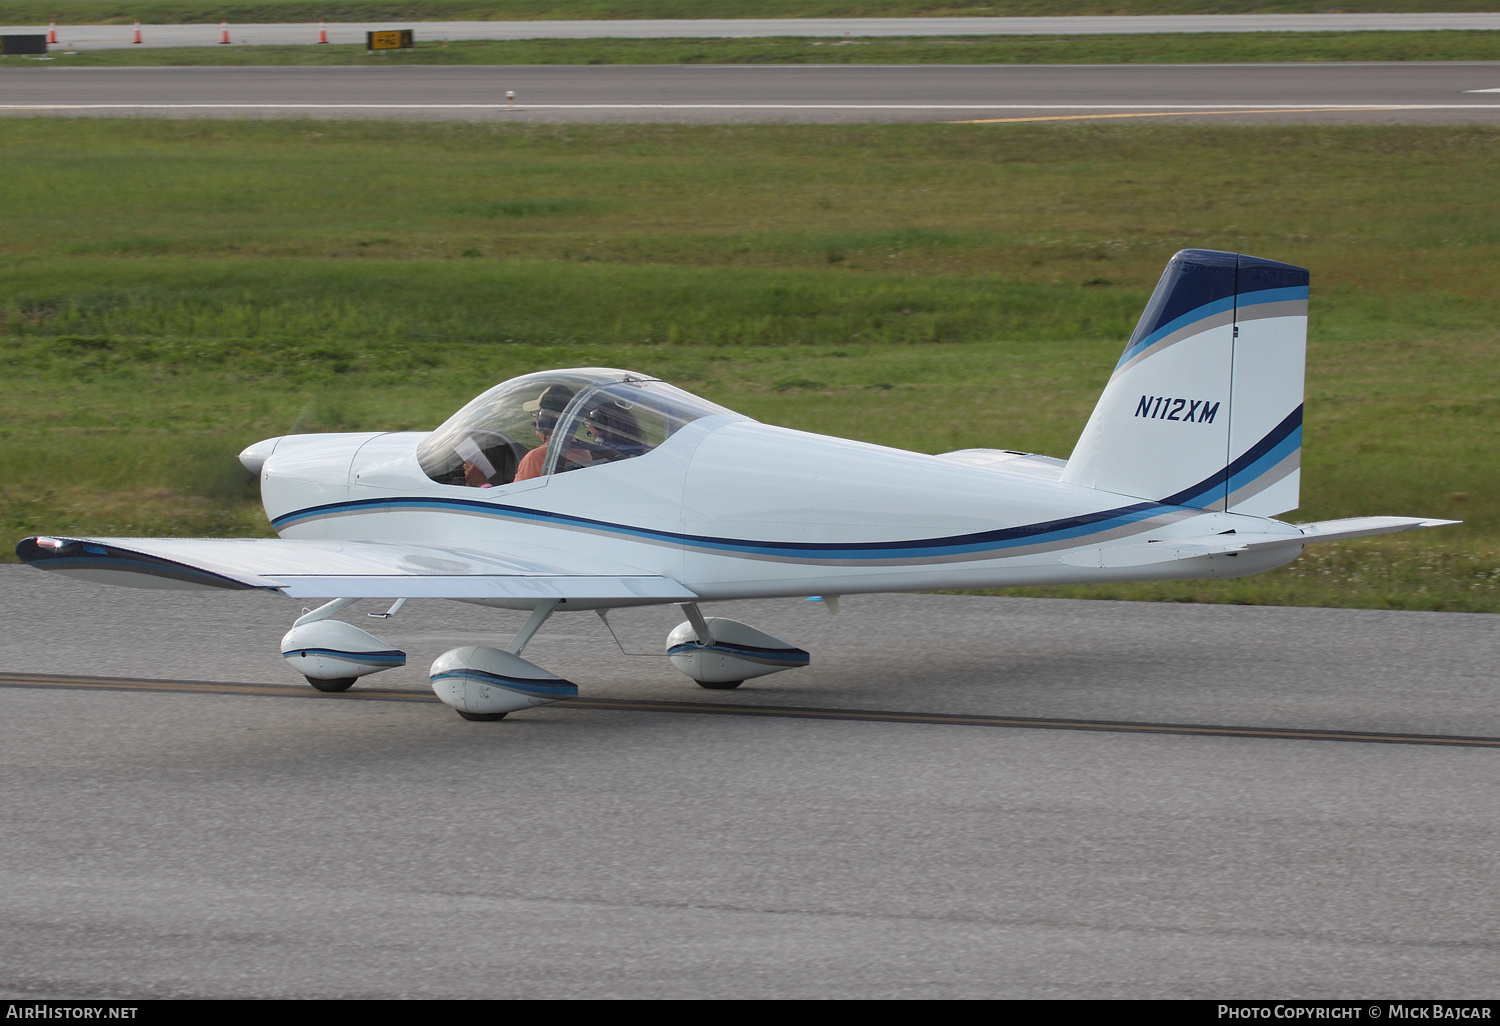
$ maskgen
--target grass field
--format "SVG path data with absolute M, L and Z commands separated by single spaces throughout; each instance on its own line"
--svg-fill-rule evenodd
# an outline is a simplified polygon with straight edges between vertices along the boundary
M 927 451 L 994 445 L 1066 456 L 1167 256 L 1183 245 L 1238 249 L 1307 265 L 1313 273 L 1304 483 L 1300 520 L 1382 512 L 1463 518 L 1462 528 L 1316 549 L 1286 570 L 1238 582 L 1097 588 L 1086 593 L 1122 597 L 1500 611 L 1500 491 L 1494 426 L 1499 405 L 1500 133 L 1486 128 L 1157 126 L 538 126 L 396 123 L 10 120 L 0 144 L 0 348 L 11 369 L 0 381 L 0 515 L 8 545 L 29 532 L 266 534 L 253 493 L 231 456 L 247 442 L 293 429 L 429 428 L 490 383 L 543 366 L 611 364 L 655 373 L 767 421 Z
M 410 20 L 530 20 L 703 18 L 1026 16 L 1169 14 L 1326 13 L 1333 8 L 1316 0 L 1011 0 L 989 5 L 952 0 L 315 0 L 242 0 L 217 3 L 188 0 L 0 0 L 0 24 L 45 24 L 50 18 L 61 24 L 128 24 L 136 18 L 145 23 L 214 23 L 226 18 L 237 24 L 267 22 Z M 1336 9 L 1350 13 L 1381 12 L 1458 12 L 1494 10 L 1485 0 L 1341 0 Z
M 405 65 L 932 64 L 1238 63 L 1312 61 L 1500 61 L 1500 31 L 1429 31 L 1417 32 L 1239 33 L 1140 35 L 903 38 L 844 41 L 791 38 L 700 40 L 696 39 L 460 41 L 420 40 L 411 50 L 370 53 L 360 45 L 230 46 L 123 48 L 70 52 L 54 47 L 55 66 L 17 57 L 7 60 L 9 67 L 39 68 L 53 66 L 114 67 L 130 66 Z

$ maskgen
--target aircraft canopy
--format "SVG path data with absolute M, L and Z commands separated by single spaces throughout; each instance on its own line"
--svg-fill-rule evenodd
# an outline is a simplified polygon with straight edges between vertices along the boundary
M 416 454 L 425 473 L 439 483 L 484 488 L 648 454 L 686 424 L 708 415 L 739 415 L 657 379 L 629 371 L 605 368 L 584 368 L 527 374 L 497 385 L 467 404 L 421 443 Z

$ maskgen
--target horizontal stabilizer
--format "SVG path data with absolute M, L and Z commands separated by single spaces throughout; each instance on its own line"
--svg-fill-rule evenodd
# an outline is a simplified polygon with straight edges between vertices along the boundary
M 25 538 L 16 548 L 18 556 L 32 566 L 99 583 L 167 589 L 276 590 L 295 598 L 564 599 L 589 602 L 690 601 L 697 595 L 673 580 L 630 567 L 548 549 L 502 554 L 467 548 L 376 542 L 294 539 L 40 538 Z
M 1118 569 L 1158 564 L 1202 557 L 1290 546 L 1302 547 L 1309 543 L 1349 539 L 1459 523 L 1451 520 L 1396 517 L 1362 517 L 1300 525 L 1296 525 L 1297 534 L 1240 534 L 1233 532 L 1207 536 L 1151 541 L 1068 551 L 1059 560 L 1066 565 L 1089 568 Z
M 1385 516 L 1351 518 L 1297 525 L 1302 532 L 1306 542 L 1321 542 L 1373 536 L 1401 532 L 1414 529 L 1444 526 L 1462 523 L 1455 520 Z

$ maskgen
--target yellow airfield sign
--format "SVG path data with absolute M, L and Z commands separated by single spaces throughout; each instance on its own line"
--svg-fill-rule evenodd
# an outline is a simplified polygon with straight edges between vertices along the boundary
M 377 31 L 367 32 L 367 50 L 374 51 L 414 48 L 413 30 L 404 30 Z

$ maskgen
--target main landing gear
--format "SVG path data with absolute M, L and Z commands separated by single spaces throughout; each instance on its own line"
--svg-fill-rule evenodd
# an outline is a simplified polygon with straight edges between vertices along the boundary
M 738 621 L 719 617 L 704 618 L 695 603 L 681 605 L 688 619 L 669 634 L 666 646 L 667 654 L 674 667 L 704 688 L 712 690 L 730 690 L 738 687 L 747 679 L 808 665 L 810 658 L 809 653 Z
M 445 652 L 432 665 L 428 675 L 435 694 L 465 720 L 483 722 L 502 720 L 511 712 L 577 697 L 576 685 L 520 657 L 522 651 L 560 603 L 555 600 L 540 602 L 505 649 L 468 645 Z M 745 680 L 807 665 L 811 656 L 805 651 L 733 619 L 703 616 L 695 602 L 681 606 L 688 619 L 669 634 L 665 651 L 674 667 L 707 690 L 733 690 Z M 351 624 L 329 618 L 358 599 L 336 599 L 300 617 L 282 640 L 282 654 L 319 692 L 338 693 L 348 689 L 362 676 L 405 664 L 407 655 Z M 405 603 L 398 599 L 386 613 L 370 615 L 388 619 Z

